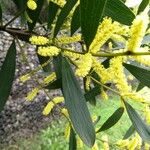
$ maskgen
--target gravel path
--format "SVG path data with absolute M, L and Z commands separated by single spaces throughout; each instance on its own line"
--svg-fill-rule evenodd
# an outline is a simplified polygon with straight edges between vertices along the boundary
M 29 67 L 24 63 L 22 62 L 19 50 L 18 49 L 17 58 L 17 65 L 14 83 L 13 85 L 11 94 L 4 109 L 0 114 L 0 144 L 6 144 L 4 143 L 10 144 L 14 142 L 19 138 L 22 137 L 28 137 L 42 128 L 46 127 L 51 121 L 54 117 L 58 117 L 59 115 L 57 110 L 54 111 L 54 113 L 47 117 L 43 116 L 42 115 L 41 113 L 44 107 L 47 103 L 49 100 L 42 91 L 41 91 L 35 99 L 31 102 L 26 102 L 25 97 L 29 91 L 31 91 L 34 86 L 36 86 L 36 82 L 30 80 L 25 83 L 21 83 L 18 78 L 19 77 L 24 74 L 30 71 Z M 12 40 L 12 37 L 8 34 L 4 32 L 0 32 L 0 66 L 4 60 L 6 53 L 6 52 L 10 45 Z M 28 45 L 24 47 L 24 50 L 28 56 L 29 61 L 32 68 L 36 68 L 38 65 L 38 60 L 35 54 L 35 48 Z M 19 27 L 20 25 L 20 21 L 16 19 L 12 26 L 13 27 Z M 52 97 L 61 93 L 57 91 L 53 91 L 50 95 Z M 13 17 L 10 15 L 6 15 L 5 17 L 5 21 Z

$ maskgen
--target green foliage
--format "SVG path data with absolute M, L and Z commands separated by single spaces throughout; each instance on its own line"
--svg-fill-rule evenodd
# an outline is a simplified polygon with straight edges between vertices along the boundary
M 9 96 L 13 82 L 14 77 L 15 73 L 16 61 L 16 50 L 15 41 L 13 41 L 8 51 L 4 62 L 1 68 L 0 73 L 0 111 L 2 111 Z
M 73 126 L 80 137 L 89 147 L 92 147 L 95 141 L 95 132 L 91 118 L 87 107 L 85 98 L 75 77 L 68 61 L 64 58 L 62 58 L 62 87 L 65 100 L 66 107 L 67 107 L 70 118 L 72 122 Z

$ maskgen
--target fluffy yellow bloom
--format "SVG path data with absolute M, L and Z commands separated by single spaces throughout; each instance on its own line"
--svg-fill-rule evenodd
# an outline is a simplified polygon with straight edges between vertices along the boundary
M 36 45 L 44 45 L 48 43 L 49 41 L 49 39 L 43 36 L 32 36 L 31 38 L 30 36 L 29 42 L 30 40 L 31 44 Z
M 69 139 L 70 133 L 70 128 L 71 130 L 70 125 L 68 122 L 67 125 L 66 124 L 64 135 L 66 139 Z
M 90 53 L 86 53 L 88 54 L 83 55 L 79 61 L 78 60 L 77 65 L 78 68 L 77 68 L 75 73 L 77 73 L 75 74 L 81 77 L 85 77 L 89 72 L 92 66 L 92 55 Z
M 83 56 L 81 54 L 70 52 L 72 51 L 64 51 L 64 55 L 69 57 L 70 59 L 75 60 L 81 58 Z
M 104 140 L 103 145 L 103 150 L 109 150 L 108 135 L 107 137 L 107 135 L 103 135 L 102 138 L 103 142 Z
M 92 150 L 100 150 L 98 147 L 98 145 L 96 141 L 94 145 L 92 148 Z
M 26 98 L 28 101 L 32 101 L 35 96 L 36 96 L 40 89 L 37 87 L 38 88 L 34 88 L 31 92 L 29 92 Z
M 55 80 L 56 78 L 56 73 L 54 72 L 52 73 L 45 78 L 44 79 L 44 84 L 47 84 Z
M 81 137 L 77 136 L 77 147 L 79 148 L 83 148 L 83 141 L 79 138 Z
M 113 23 L 111 18 L 104 18 L 103 21 L 99 26 L 95 37 L 93 41 L 90 46 L 89 51 L 94 53 L 98 52 L 103 45 L 112 35 L 116 31 L 118 27 L 117 28 L 116 23 Z
M 149 150 L 150 149 L 150 145 L 149 144 L 145 142 L 144 145 L 144 150 Z
M 149 105 L 145 105 L 145 110 L 144 110 L 146 122 L 149 124 L 150 124 L 150 109 Z
M 102 89 L 100 95 L 101 93 L 101 97 L 105 100 L 108 100 L 108 96 L 106 92 L 105 93 L 104 89 Z
M 33 0 L 28 0 L 27 5 L 29 9 L 34 10 L 37 8 L 37 5 L 35 1 Z
M 63 108 L 61 111 L 61 113 L 68 117 L 69 116 L 68 111 L 66 108 Z
M 117 56 L 119 57 L 115 57 L 110 60 L 110 72 L 111 76 L 115 77 L 114 78 L 113 81 L 116 85 L 116 86 L 121 94 L 128 93 L 131 91 L 131 88 L 128 84 L 125 73 L 124 72 L 124 68 L 122 63 L 126 60 L 126 58 L 121 56 Z
M 85 86 L 86 90 L 90 91 L 88 90 L 90 90 L 90 86 L 91 78 L 88 76 L 86 79 Z
M 38 54 L 45 57 L 47 56 L 51 57 L 52 56 L 57 56 L 59 53 L 60 51 L 61 50 L 54 46 L 48 46 L 46 47 L 39 47 L 38 50 Z
M 128 41 L 127 49 L 132 52 L 136 52 L 139 49 L 144 36 L 149 22 L 149 18 L 147 12 L 144 11 L 144 12 L 137 16 L 136 17 L 133 22 L 132 26 L 131 27 L 131 34 L 130 32 L 131 36 L 130 39 Z
M 95 72 L 100 76 L 102 83 L 105 83 L 111 80 L 111 76 L 110 72 L 106 69 L 104 67 L 96 58 L 93 58 L 93 62 L 92 66 Z
M 76 42 L 81 41 L 81 35 L 79 34 L 76 35 L 71 37 L 61 37 L 55 40 L 57 41 L 55 42 L 59 42 L 64 44 L 68 44 Z
M 129 140 L 127 139 L 125 140 L 121 140 L 117 141 L 116 145 L 117 143 L 117 147 L 118 145 L 120 148 L 124 148 L 128 146 L 129 144 Z
M 30 74 L 25 74 L 27 75 L 24 75 L 20 77 L 20 81 L 24 82 L 30 79 Z
M 54 3 L 55 3 L 61 7 L 63 7 L 65 5 L 66 1 L 64 0 L 48 0 L 51 1 Z
M 43 111 L 43 115 L 47 115 L 51 112 L 55 105 L 64 101 L 64 98 L 62 97 L 55 97 L 54 99 L 49 102 L 46 106 Z
M 135 136 L 130 142 L 129 140 L 128 150 L 135 150 L 135 149 L 138 145 L 138 140 Z

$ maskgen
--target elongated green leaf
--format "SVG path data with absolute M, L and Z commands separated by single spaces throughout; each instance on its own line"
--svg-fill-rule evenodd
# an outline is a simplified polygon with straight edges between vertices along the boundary
M 140 81 L 143 85 L 150 87 L 150 70 L 147 70 L 130 64 L 124 64 L 125 68 L 134 76 L 135 76 L 136 79 Z
M 124 102 L 125 106 L 129 117 L 132 122 L 133 125 L 135 129 L 138 133 L 142 139 L 148 143 L 150 143 L 150 129 L 141 118 L 140 116 L 130 104 L 125 101 Z
M 84 38 L 84 40 L 86 44 L 87 48 L 89 47 L 94 38 L 101 19 L 102 19 L 103 14 L 105 10 L 105 5 L 106 7 L 107 0 L 80 0 L 80 5 L 81 21 L 81 26 L 82 34 Z
M 0 73 L 0 111 L 4 109 L 3 108 L 7 100 L 10 93 L 14 77 L 15 73 L 16 59 L 16 50 L 15 43 L 14 40 L 10 47 L 8 51 L 4 62 L 1 68 Z
M 120 119 L 122 116 L 124 112 L 124 108 L 122 107 L 121 107 L 117 109 L 106 121 L 102 126 L 97 132 L 97 133 L 108 129 L 115 125 Z
M 142 0 L 141 4 L 139 6 L 137 14 L 141 13 L 143 10 L 144 12 L 144 10 L 147 6 L 149 4 L 149 0 Z
M 105 16 L 109 16 L 110 17 L 114 20 L 126 25 L 131 25 L 133 20 L 135 17 L 134 13 L 121 1 L 119 0 L 108 0 L 106 8 L 104 14 L 105 12 Z
M 76 137 L 74 130 L 71 128 L 70 132 L 69 145 L 69 150 L 77 150 L 77 146 Z
M 2 24 L 2 8 L 0 3 L 0 24 Z
M 129 129 L 127 131 L 123 138 L 123 139 L 127 139 L 134 133 L 135 129 L 133 125 L 131 125 Z
M 44 3 L 44 0 L 37 0 L 36 3 L 37 3 L 37 7 L 36 10 L 32 11 L 34 10 L 27 9 L 27 12 L 29 16 L 32 21 L 32 23 L 29 23 L 28 21 L 28 26 L 30 31 L 32 31 L 34 28 L 39 18 L 40 14 L 41 11 Z
M 61 79 L 58 79 L 56 80 L 45 87 L 46 88 L 50 90 L 59 89 L 61 88 L 62 82 L 61 84 Z
M 51 25 L 53 22 L 60 7 L 56 4 L 50 1 L 48 9 L 48 24 L 47 28 L 49 29 L 51 26 Z
M 72 35 L 79 29 L 80 25 L 80 6 L 77 6 L 77 7 L 74 12 L 71 22 L 71 35 Z
M 13 1 L 16 5 L 18 10 L 20 10 L 25 9 L 27 1 L 28 0 L 13 0 Z
M 82 140 L 87 146 L 92 147 L 95 141 L 95 132 L 91 117 L 90 118 L 90 114 L 88 110 L 85 98 L 82 92 L 78 82 L 74 75 L 69 63 L 65 58 L 62 58 L 62 84 L 63 94 L 65 99 L 65 103 L 68 110 L 69 115 L 75 130 Z
M 70 12 L 77 2 L 77 0 L 68 0 L 65 5 L 62 9 L 58 17 L 55 28 L 54 32 L 54 36 L 55 38 L 58 33 L 60 29 L 60 28 L 64 22 L 66 18 L 69 14 Z

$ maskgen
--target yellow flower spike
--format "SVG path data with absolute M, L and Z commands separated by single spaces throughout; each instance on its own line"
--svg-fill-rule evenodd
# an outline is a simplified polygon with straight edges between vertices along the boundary
M 67 125 L 66 124 L 64 135 L 66 139 L 69 139 L 70 133 L 70 128 L 71 130 L 70 125 L 68 122 Z
M 30 74 L 25 74 L 27 75 L 24 75 L 20 77 L 20 81 L 24 82 L 30 79 L 31 78 Z
M 98 145 L 96 141 L 94 145 L 92 148 L 92 150 L 100 150 L 98 147 Z
M 79 138 L 81 137 L 77 136 L 77 147 L 79 148 L 83 148 L 83 141 Z
M 44 79 L 44 84 L 47 84 L 55 80 L 56 78 L 56 73 L 54 72 L 52 73 L 45 78 Z
M 106 92 L 105 93 L 104 89 L 102 89 L 100 95 L 101 93 L 101 97 L 105 100 L 108 100 L 108 96 Z
M 63 44 L 68 44 L 76 42 L 81 41 L 81 35 L 79 34 L 76 35 L 71 37 L 61 37 L 55 40 Z
M 72 51 L 64 51 L 63 53 L 64 55 L 69 57 L 70 58 L 74 60 L 81 58 L 83 56 L 81 54 L 70 52 Z
M 52 99 L 46 106 L 43 111 L 43 115 L 47 115 L 51 112 L 55 105 L 64 101 L 64 97 L 56 97 Z
M 51 112 L 55 105 L 54 104 L 51 100 L 46 106 L 43 111 L 42 113 L 43 115 L 47 115 Z
M 137 52 L 138 48 L 139 49 L 144 36 L 148 25 L 149 23 L 149 19 L 148 15 L 146 11 L 143 12 L 135 18 L 131 27 L 131 31 L 130 35 L 131 35 L 130 39 L 128 40 L 127 49 L 132 52 Z
M 101 139 L 103 140 L 103 150 L 109 150 L 108 135 L 107 137 L 107 135 L 103 135 Z
M 49 40 L 49 39 L 43 36 L 32 36 L 31 38 L 30 36 L 29 42 L 30 40 L 31 44 L 36 45 L 44 45 L 48 44 Z
M 145 118 L 147 123 L 150 124 L 150 109 L 149 105 L 145 105 L 144 114 L 145 112 Z
M 85 77 L 89 72 L 92 66 L 92 55 L 90 53 L 86 53 L 86 54 L 82 56 L 80 60 L 78 62 L 77 68 L 78 67 L 76 70 L 75 74 L 80 77 Z
M 38 50 L 38 54 L 45 57 L 49 56 L 49 57 L 53 56 L 57 56 L 60 52 L 60 49 L 56 48 L 58 47 L 52 46 L 49 46 L 45 47 L 39 47 Z
M 117 141 L 116 145 L 120 147 L 120 148 L 124 148 L 128 146 L 129 144 L 129 140 L 127 139 L 125 140 L 121 140 Z
M 99 26 L 95 37 L 93 41 L 90 46 L 89 51 L 93 53 L 94 53 L 98 52 L 105 42 L 111 37 L 114 32 L 115 34 L 115 32 L 118 28 L 116 25 L 116 23 L 113 23 L 111 18 L 104 18 L 103 21 Z
M 149 144 L 145 142 L 144 145 L 144 150 L 149 150 L 150 149 L 150 145 Z
M 138 136 L 140 135 L 136 133 L 135 137 L 136 137 L 138 141 L 137 148 L 136 146 L 137 150 L 141 150 L 142 142 L 142 140 L 140 136 Z
M 31 92 L 29 92 L 26 98 L 26 100 L 30 101 L 34 100 L 33 99 L 38 93 L 40 89 L 37 87 L 38 88 L 34 88 Z
M 122 95 L 125 93 L 129 93 L 131 91 L 131 87 L 129 86 L 127 81 L 126 76 L 124 73 L 124 70 L 123 63 L 126 59 L 126 57 L 120 56 L 116 57 L 115 57 L 110 60 L 110 72 L 111 76 L 115 77 L 114 78 L 113 81 L 116 85 L 117 88 L 121 94 Z
M 33 0 L 28 0 L 27 3 L 28 8 L 32 10 L 35 10 L 37 7 L 37 5 L 35 1 Z
M 133 137 L 135 138 L 131 139 L 131 141 L 129 141 L 129 145 L 127 146 L 128 148 L 128 150 L 135 150 L 138 145 L 138 141 L 137 137 Z
M 86 90 L 89 91 L 90 89 L 90 85 L 91 79 L 89 75 L 86 79 L 85 86 Z
M 61 111 L 62 115 L 63 113 L 67 118 L 69 116 L 68 111 L 66 108 L 63 108 Z
M 100 76 L 102 83 L 105 83 L 111 80 L 112 78 L 112 77 L 109 71 L 106 69 L 104 67 L 96 58 L 93 58 L 93 62 L 92 66 L 95 72 Z

